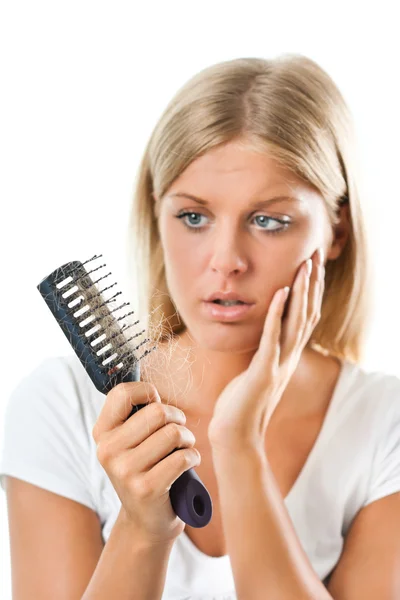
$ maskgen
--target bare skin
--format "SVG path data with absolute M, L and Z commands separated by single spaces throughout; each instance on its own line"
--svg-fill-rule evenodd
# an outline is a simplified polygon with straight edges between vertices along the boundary
M 334 230 L 331 226 L 324 200 L 318 191 L 265 154 L 254 153 L 234 141 L 208 152 L 191 163 L 173 183 L 161 199 L 155 196 L 158 215 L 158 228 L 163 251 L 168 289 L 177 310 L 187 328 L 179 337 L 179 348 L 172 349 L 177 361 L 175 367 L 171 363 L 168 367 L 179 372 L 179 383 L 169 378 L 184 412 L 211 417 L 216 399 L 229 381 L 248 367 L 259 345 L 266 315 L 275 292 L 287 285 L 291 288 L 300 265 L 320 247 L 324 250 L 324 264 L 340 255 L 348 237 L 350 227 L 348 205 L 340 208 L 340 223 Z M 247 297 L 254 305 L 249 313 L 239 321 L 228 323 L 212 320 L 203 314 L 203 300 L 213 292 L 232 290 Z M 202 391 L 201 403 L 193 407 L 182 385 Z M 194 200 L 173 196 L 183 192 L 205 200 L 209 203 L 205 207 Z M 269 201 L 279 196 L 289 196 L 294 199 L 275 200 L 262 208 L 254 208 L 254 202 Z M 178 360 L 190 361 L 190 382 Z M 304 370 L 299 363 L 299 373 L 293 377 L 294 392 L 298 378 Z M 190 215 L 178 218 L 184 212 Z M 284 227 L 277 219 L 285 222 Z
M 305 349 L 300 360 L 300 364 L 271 419 L 265 441 L 265 452 L 283 498 L 288 495 L 299 475 L 319 434 L 340 373 L 341 365 L 336 358 L 323 355 L 315 350 Z M 195 469 L 213 499 L 213 516 L 211 521 L 205 528 L 192 528 L 186 524 L 185 532 L 196 547 L 208 556 L 218 557 L 226 554 L 226 550 L 219 507 L 218 490 L 212 459 L 211 448 L 207 432 L 211 417 L 194 411 L 183 409 L 187 418 L 185 425 L 195 435 L 196 441 L 194 446 L 201 454 L 201 463 Z M 158 376 L 152 375 L 152 381 L 156 386 L 162 402 L 182 406 L 177 397 L 168 391 L 170 375 L 166 378 L 160 371 Z M 200 406 L 204 393 L 201 389 L 186 395 L 185 400 L 189 399 L 193 406 Z M 296 400 L 298 408 L 296 412 L 292 411 Z
M 226 552 L 218 501 L 218 491 L 207 432 L 217 398 L 229 381 L 248 367 L 259 344 L 267 311 L 276 290 L 287 285 L 291 287 L 299 266 L 321 246 L 324 251 L 324 264 L 340 255 L 349 235 L 349 214 L 347 205 L 340 208 L 340 223 L 335 229 L 331 227 L 324 201 L 317 190 L 281 166 L 271 157 L 253 152 L 232 142 L 198 158 L 176 179 L 161 199 L 154 195 L 159 208 L 158 225 L 164 253 L 168 288 L 178 312 L 186 326 L 186 330 L 146 362 L 142 371 L 142 380 L 154 382 L 162 402 L 174 404 L 184 411 L 187 418 L 186 427 L 193 432 L 202 461 L 196 470 L 212 496 L 214 507 L 213 519 L 206 528 L 197 529 L 185 526 L 185 532 L 199 549 L 210 556 L 223 556 Z M 317 438 L 339 376 L 341 364 L 337 359 L 322 354 L 307 346 L 303 351 L 297 367 L 269 424 L 265 444 L 265 450 L 283 497 L 287 496 L 298 476 Z M 223 290 L 232 290 L 249 298 L 254 304 L 252 311 L 240 321 L 229 323 L 211 320 L 202 313 L 202 302 L 209 294 Z M 276 200 L 261 208 L 254 208 L 253 202 L 288 196 L 295 199 Z M 191 199 L 173 196 L 177 193 L 185 193 L 208 201 L 206 207 Z M 182 219 L 176 218 L 182 211 L 191 214 Z M 290 224 L 286 229 L 276 218 Z M 280 234 L 270 233 L 280 228 Z

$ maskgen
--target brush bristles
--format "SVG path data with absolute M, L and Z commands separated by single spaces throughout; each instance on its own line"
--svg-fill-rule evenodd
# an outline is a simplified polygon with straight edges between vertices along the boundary
M 138 357 L 137 350 L 150 340 L 145 339 L 137 343 L 137 339 L 144 334 L 145 330 L 137 332 L 133 330 L 127 336 L 127 330 L 137 325 L 139 321 L 122 325 L 122 321 L 135 312 L 133 310 L 125 314 L 118 313 L 125 307 L 130 306 L 130 302 L 117 302 L 117 298 L 122 292 L 117 292 L 108 297 L 108 293 L 117 283 L 104 287 L 98 286 L 99 282 L 107 278 L 111 272 L 97 278 L 94 274 L 107 265 L 103 264 L 89 271 L 84 266 L 103 255 L 96 255 L 83 263 L 75 261 L 66 264 L 56 270 L 47 278 L 38 287 L 65 333 L 70 332 L 69 340 L 81 360 L 90 358 L 109 376 L 114 378 L 117 373 L 119 380 L 135 368 L 137 362 L 154 350 L 155 346 Z M 50 302 L 48 285 L 45 296 L 41 287 L 44 282 L 51 284 L 52 297 Z M 81 340 L 76 339 L 77 334 Z

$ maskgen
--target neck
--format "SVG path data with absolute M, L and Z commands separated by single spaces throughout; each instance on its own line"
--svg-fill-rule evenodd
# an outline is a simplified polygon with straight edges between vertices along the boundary
M 218 351 L 197 345 L 185 331 L 168 343 L 160 344 L 157 350 L 146 357 L 142 371 L 142 381 L 147 381 L 153 383 L 159 392 L 162 402 L 174 405 L 184 411 L 188 419 L 195 418 L 201 418 L 205 420 L 211 420 L 217 399 L 228 383 L 236 376 L 248 368 L 256 350 L 245 352 L 234 352 Z M 318 352 L 306 347 L 303 351 L 297 367 L 290 380 L 282 398 L 281 405 L 294 404 L 288 399 L 299 397 L 299 391 L 308 378 L 311 360 Z

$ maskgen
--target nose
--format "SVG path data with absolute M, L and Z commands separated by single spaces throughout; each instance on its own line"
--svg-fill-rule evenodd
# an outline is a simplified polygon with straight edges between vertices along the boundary
M 215 241 L 212 250 L 212 257 L 210 263 L 211 268 L 227 277 L 233 273 L 235 274 L 245 272 L 248 267 L 248 262 L 234 232 L 230 231 L 229 233 L 218 233 L 215 237 Z

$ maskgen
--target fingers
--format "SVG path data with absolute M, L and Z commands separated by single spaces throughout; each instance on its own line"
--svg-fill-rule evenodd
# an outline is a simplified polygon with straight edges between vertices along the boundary
M 282 325 L 281 344 L 281 357 L 282 363 L 291 354 L 302 338 L 307 318 L 308 300 L 308 296 L 310 285 L 310 277 L 307 272 L 306 263 L 304 263 L 300 266 L 291 289 L 291 293 L 289 302 L 287 318 Z
M 186 418 L 183 412 L 175 406 L 162 403 L 153 402 L 143 408 L 133 415 L 123 424 L 110 431 L 103 431 L 101 439 L 104 452 L 111 456 L 114 456 L 127 449 L 131 449 L 135 448 L 141 444 L 150 436 L 155 432 L 173 423 L 184 425 Z
M 307 322 L 307 326 L 305 334 L 307 339 L 318 322 L 321 315 L 321 306 L 324 288 L 325 286 L 325 269 L 323 261 L 323 258 L 318 259 L 314 262 L 312 276 L 310 283 L 310 291 L 308 303 Z
M 260 368 L 264 371 L 264 375 L 269 376 L 266 369 L 269 364 L 273 364 L 277 360 L 279 360 L 280 341 L 282 317 L 289 290 L 288 286 L 278 290 L 274 295 L 272 300 L 266 317 L 259 347 L 256 354 L 253 358 L 256 368 Z
M 321 304 L 324 286 L 324 275 L 323 256 L 322 258 L 317 250 L 310 259 L 312 268 L 311 273 L 307 275 L 306 262 L 300 266 L 294 282 L 288 308 L 288 316 L 282 326 L 281 345 L 281 356 L 283 361 L 294 352 L 301 351 L 311 334 L 320 317 Z
M 177 449 L 193 447 L 196 441 L 194 434 L 186 427 L 175 422 L 171 422 L 156 431 L 135 448 L 131 449 L 130 452 L 134 457 L 135 468 L 141 472 L 146 471 L 153 467 L 160 461 Z
M 93 430 L 93 435 L 94 439 L 104 432 L 113 430 L 117 427 L 122 425 L 128 418 L 132 410 L 132 406 L 140 404 L 161 403 L 159 394 L 155 386 L 146 382 L 127 382 L 119 384 L 110 390 Z
M 273 297 L 266 317 L 259 347 L 253 358 L 251 373 L 255 370 L 255 377 L 260 379 L 261 371 L 268 378 L 268 364 L 273 368 L 285 362 L 291 356 L 297 355 L 303 348 L 320 317 L 320 309 L 324 286 L 324 271 L 323 258 L 317 250 L 311 258 L 301 264 L 298 270 L 288 298 L 283 291 L 287 288 L 278 289 Z M 283 319 L 285 311 L 287 318 Z

